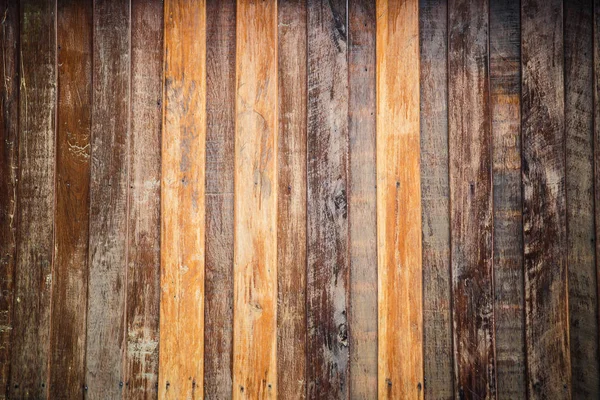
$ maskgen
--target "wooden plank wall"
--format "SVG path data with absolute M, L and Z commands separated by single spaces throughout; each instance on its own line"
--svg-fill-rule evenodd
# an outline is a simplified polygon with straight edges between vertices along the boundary
M 0 399 L 181 399 L 186 398 L 389 399 L 589 399 L 600 397 L 600 271 L 600 0 L 126 0 L 0 0 Z

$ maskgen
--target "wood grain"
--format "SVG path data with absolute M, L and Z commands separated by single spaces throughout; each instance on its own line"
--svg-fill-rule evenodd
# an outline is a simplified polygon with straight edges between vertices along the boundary
M 490 2 L 490 29 L 489 33 L 490 73 L 490 106 L 493 147 L 492 161 L 493 185 L 493 256 L 495 285 L 494 290 L 494 301 L 497 369 L 497 397 L 501 399 L 526 398 L 525 376 L 524 310 L 523 273 L 523 235 L 521 177 L 520 58 L 520 3 L 516 0 L 502 0 Z
M 348 152 L 349 148 L 348 125 L 348 62 L 347 3 L 341 0 L 333 0 L 327 3 L 317 0 L 309 0 L 307 11 L 308 106 L 307 111 L 307 273 L 307 372 L 308 398 L 349 398 L 349 345 L 347 311 L 349 304 L 349 274 L 348 177 Z
M 206 65 L 207 95 L 206 99 L 207 121 L 206 144 L 206 226 L 205 329 L 204 333 L 205 355 L 204 393 L 206 398 L 226 399 L 232 397 L 233 323 L 233 297 L 234 181 L 235 96 L 236 0 L 208 0 L 207 5 L 206 47 L 207 54 Z
M 205 58 L 206 10 L 204 1 L 178 0 L 166 0 L 164 12 L 165 29 L 164 36 L 165 57 L 164 72 L 165 81 L 162 150 L 162 175 L 161 196 L 162 200 L 161 267 L 160 340 L 159 363 L 159 399 L 203 398 L 204 344 L 204 274 L 205 252 L 205 203 L 206 83 Z
M 525 272 L 525 303 L 527 366 L 527 390 L 529 399 L 571 399 L 571 371 L 568 320 L 566 203 L 565 198 L 565 136 L 563 18 L 562 1 L 523 0 L 521 4 L 522 88 L 522 151 L 524 250 Z
M 423 326 L 424 370 L 424 394 L 426 398 L 450 400 L 454 398 L 454 385 L 451 308 L 449 192 L 448 126 L 447 43 L 447 1 L 431 0 L 420 0 L 420 92 L 421 162 L 423 274 Z
M 422 258 L 420 163 L 419 86 L 419 33 L 418 0 L 410 0 L 402 3 L 394 1 L 378 0 L 376 4 L 377 18 L 377 203 L 378 275 L 379 344 L 378 389 L 379 398 L 423 398 L 422 307 Z
M 592 51 L 593 57 L 592 81 L 593 121 L 594 171 L 594 212 L 595 232 L 594 241 L 596 266 L 600 258 L 600 156 L 600 0 L 594 0 L 593 4 L 592 23 L 593 47 Z M 600 269 L 596 267 L 596 282 L 598 290 L 597 296 L 600 300 Z M 596 319 L 600 319 L 600 309 Z
M 306 171 L 307 147 L 306 136 L 307 122 L 306 118 L 307 96 L 307 56 L 306 52 L 307 18 L 306 2 L 299 0 L 293 1 L 279 1 L 278 6 L 278 162 L 278 229 L 278 299 L 277 322 L 278 337 L 277 344 L 278 397 L 286 399 L 299 399 L 306 398 L 306 339 L 307 332 L 306 317 L 306 201 L 307 192 Z
M 51 302 L 53 275 L 55 150 L 56 128 L 55 124 L 56 102 L 56 5 L 54 1 L 28 0 L 20 2 L 20 77 L 18 146 L 19 164 L 17 191 L 18 200 L 16 233 L 17 247 L 14 283 L 13 334 L 10 382 L 10 398 L 44 398 L 48 396 L 49 349 L 51 318 Z
M 163 57 L 163 0 L 131 0 L 131 82 L 129 159 L 128 232 L 126 322 L 126 350 L 124 372 L 125 389 L 122 397 L 130 399 L 157 398 L 159 335 L 160 266 L 160 206 L 161 150 Z
M 277 393 L 277 338 L 276 334 L 277 314 L 277 218 L 278 192 L 277 169 L 278 152 L 277 111 L 277 4 L 275 0 L 256 2 L 248 0 L 238 0 L 236 20 L 237 38 L 236 79 L 236 121 L 234 195 L 235 202 L 234 277 L 234 336 L 233 399 L 275 398 Z
M 87 304 L 88 276 L 90 162 L 90 142 L 92 107 L 92 1 L 61 0 L 58 4 L 57 15 L 57 46 L 58 80 L 56 171 L 55 241 L 54 249 L 55 269 L 52 299 L 52 312 L 49 397 L 66 399 L 82 397 L 85 384 L 85 351 L 87 320 L 85 311 Z

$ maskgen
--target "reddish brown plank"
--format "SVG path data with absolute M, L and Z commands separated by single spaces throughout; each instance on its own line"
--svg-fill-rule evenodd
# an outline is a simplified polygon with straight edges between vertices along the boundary
M 595 228 L 595 235 L 594 239 L 596 263 L 596 284 L 598 289 L 597 296 L 600 300 L 600 268 L 598 268 L 598 263 L 600 259 L 600 242 L 598 239 L 600 236 L 600 0 L 594 0 L 593 3 L 592 27 L 593 41 L 593 74 L 592 78 L 593 114 L 593 126 L 594 164 L 594 196 Z M 600 318 L 600 314 L 596 317 Z
M 307 27 L 306 2 L 302 0 L 288 1 L 278 1 L 278 204 L 278 303 L 277 320 L 278 340 L 277 344 L 278 396 L 284 399 L 300 399 L 306 397 L 306 197 L 306 103 L 307 99 L 306 88 L 306 41 Z
M 10 398 L 46 398 L 48 393 L 49 344 L 50 340 L 52 275 L 53 265 L 55 151 L 56 75 L 56 5 L 55 1 L 25 0 L 20 3 L 20 63 L 19 132 L 18 136 L 19 150 L 19 166 L 17 194 L 19 200 L 17 210 L 17 250 L 14 283 L 14 317 L 10 387 Z

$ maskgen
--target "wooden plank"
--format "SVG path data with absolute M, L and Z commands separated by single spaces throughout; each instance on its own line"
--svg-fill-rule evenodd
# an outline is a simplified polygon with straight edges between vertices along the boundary
M 503 399 L 526 398 L 525 374 L 525 368 L 523 266 L 523 235 L 521 186 L 520 71 L 520 2 L 516 0 L 497 0 L 490 3 L 490 106 L 493 147 L 492 163 L 493 183 L 493 244 L 494 248 L 493 257 L 495 286 L 494 295 L 497 371 L 497 397 Z
M 367 0 L 348 2 L 349 44 L 348 51 L 349 67 L 349 117 L 348 121 L 349 137 L 349 202 L 350 268 L 350 303 L 349 322 L 352 345 L 349 349 L 350 355 L 350 391 L 352 398 L 368 399 L 377 397 L 377 261 L 376 196 L 376 101 L 375 97 L 376 77 L 376 27 L 375 2 Z
M 600 242 L 598 238 L 600 238 L 600 0 L 593 0 L 593 11 L 592 20 L 593 26 L 592 31 L 593 39 L 593 74 L 592 78 L 593 102 L 593 135 L 594 157 L 594 189 L 595 235 L 594 240 L 596 265 L 597 267 L 600 259 Z M 597 295 L 600 300 L 600 268 L 596 267 L 596 277 L 596 283 L 598 290 Z M 599 308 L 597 318 L 600 319 L 600 306 Z
M 571 398 L 571 374 L 568 320 L 566 203 L 565 205 L 565 164 L 564 103 L 563 2 L 559 0 L 523 0 L 521 4 L 522 90 L 522 154 L 524 248 L 525 276 L 525 304 L 528 399 L 557 398 Z
M 377 0 L 377 208 L 378 272 L 379 347 L 378 386 L 379 398 L 423 398 L 422 283 L 422 238 L 421 219 L 419 89 L 419 21 L 418 0 L 409 0 L 402 3 L 392 0 Z
M 297 399 L 306 398 L 306 245 L 306 144 L 306 108 L 307 104 L 306 73 L 307 56 L 306 52 L 307 16 L 306 2 L 301 0 L 278 2 L 278 157 L 278 222 L 278 264 L 277 357 L 278 379 L 278 396 L 287 399 Z
M 275 398 L 277 393 L 277 320 L 277 206 L 278 202 L 277 161 L 277 121 L 277 4 L 275 0 L 256 2 L 248 0 L 238 0 L 236 20 L 237 25 L 235 170 L 234 184 L 235 200 L 234 277 L 234 339 L 233 398 Z
M 124 371 L 125 390 L 122 397 L 132 399 L 157 398 L 160 282 L 160 214 L 161 142 L 162 113 L 163 31 L 163 0 L 132 0 L 131 8 L 131 81 L 129 161 L 128 246 L 126 318 L 126 334 L 127 342 Z
M 206 98 L 205 46 L 206 6 L 204 1 L 178 0 L 165 0 L 165 30 L 164 35 L 165 59 L 164 72 L 165 76 L 162 151 L 162 183 L 161 187 L 162 209 L 161 285 L 159 373 L 159 399 L 177 399 L 203 397 L 204 329 L 205 191 Z
M 54 215 L 55 143 L 56 129 L 55 124 L 56 102 L 56 5 L 54 1 L 25 0 L 20 3 L 20 55 L 21 59 L 19 109 L 19 166 L 17 190 L 18 199 L 16 236 L 17 246 L 14 285 L 14 318 L 10 386 L 10 398 L 46 398 L 48 393 L 49 349 L 51 318 L 51 298 L 53 275 Z
M 426 398 L 451 400 L 454 396 L 453 352 L 452 343 L 450 257 L 449 173 L 448 144 L 447 25 L 447 2 L 436 0 L 420 0 L 420 83 L 421 169 L 422 213 L 423 310 L 424 394 Z
M 346 1 L 334 0 L 327 3 L 317 0 L 309 0 L 307 11 L 308 107 L 307 144 L 308 148 L 307 177 L 307 367 L 308 398 L 349 398 L 349 345 L 347 312 L 349 305 L 349 236 L 347 196 L 349 180 L 348 175 L 348 111 L 347 6 Z
M 449 17 L 448 80 L 451 241 L 452 285 L 455 364 L 455 397 L 463 396 L 485 398 L 495 394 L 495 376 L 493 308 L 494 300 L 492 261 L 492 223 L 491 130 L 489 94 L 488 29 L 488 1 L 450 0 L 448 6 Z
M 123 362 L 126 349 L 125 342 L 125 314 L 127 278 L 127 244 L 128 166 L 130 81 L 130 7 L 128 2 L 117 0 L 107 0 L 94 2 L 93 19 L 93 78 L 90 204 L 90 257 L 88 287 L 87 347 L 86 354 L 86 399 L 120 398 L 123 384 Z
M 57 41 L 58 85 L 56 164 L 55 242 L 54 249 L 55 270 L 52 300 L 52 312 L 50 374 L 50 398 L 82 398 L 85 384 L 85 368 L 86 316 L 88 274 L 90 163 L 90 142 L 92 107 L 92 11 L 93 5 L 91 1 L 59 0 L 57 12 Z
M 204 393 L 206 398 L 232 398 L 233 322 L 233 259 L 234 233 L 234 149 L 235 127 L 235 76 L 236 26 L 235 22 L 236 0 L 208 0 L 207 5 L 206 47 L 207 57 L 206 61 L 207 87 L 206 107 L 207 113 L 206 153 L 206 245 L 205 310 L 205 355 Z
M 572 398 L 600 398 L 600 389 L 598 331 L 598 317 L 595 247 L 594 206 L 593 88 L 590 84 L 593 80 L 593 0 L 571 0 L 564 2 L 565 118 L 566 154 L 566 180 L 568 293 L 572 387 Z
M 19 10 L 18 3 L 10 0 L 5 0 L 0 3 L 1 24 L 0 29 L 0 49 L 3 62 L 2 66 L 0 86 L 0 294 L 0 399 L 8 398 L 8 389 L 12 347 L 11 338 L 13 323 L 13 310 L 15 265 L 16 249 L 16 222 L 18 157 L 18 133 L 19 81 L 18 76 L 19 64 L 18 60 L 19 40 Z

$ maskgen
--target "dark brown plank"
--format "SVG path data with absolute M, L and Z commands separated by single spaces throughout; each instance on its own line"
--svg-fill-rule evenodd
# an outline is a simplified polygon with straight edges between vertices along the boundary
M 522 154 L 524 250 L 526 343 L 527 359 L 527 391 L 530 399 L 553 399 L 570 398 L 571 380 L 568 322 L 566 205 L 565 200 L 565 173 L 563 19 L 562 0 L 523 0 L 521 4 L 522 90 Z
M 53 277 L 54 194 L 55 164 L 56 60 L 55 1 L 25 0 L 20 3 L 20 54 L 21 60 L 19 110 L 19 167 L 17 193 L 18 200 L 17 215 L 17 251 L 14 281 L 14 318 L 11 371 L 10 380 L 10 398 L 46 398 L 48 391 L 48 374 L 49 358 L 51 294 Z
M 448 84 L 451 240 L 452 285 L 455 364 L 455 392 L 457 397 L 484 398 L 495 394 L 495 375 L 493 309 L 492 230 L 491 145 L 489 97 L 488 26 L 488 2 L 475 0 L 450 0 L 448 6 L 449 17 Z
M 598 239 L 600 236 L 600 0 L 593 0 L 593 14 L 592 18 L 593 28 L 593 78 L 592 76 L 593 83 L 592 87 L 593 93 L 593 118 L 594 172 L 594 201 L 595 223 L 595 235 L 594 240 L 595 248 L 596 266 L 597 266 L 600 259 L 600 242 Z M 596 283 L 598 289 L 597 296 L 600 300 L 600 268 L 596 267 Z M 598 317 L 600 317 L 600 308 L 599 313 Z
M 421 103 L 420 112 L 421 134 L 421 166 L 423 253 L 423 295 L 424 363 L 425 397 L 433 399 L 452 399 L 454 395 L 453 357 L 452 338 L 450 262 L 450 239 L 448 143 L 447 28 L 447 2 L 439 0 L 421 0 L 420 5 L 420 55 Z
M 278 397 L 285 399 L 300 399 L 306 397 L 306 231 L 306 127 L 306 103 L 307 99 L 306 86 L 307 73 L 306 69 L 307 57 L 306 53 L 307 17 L 306 2 L 302 0 L 290 1 L 284 0 L 278 2 L 278 117 L 279 121 L 278 146 L 278 298 L 277 324 L 278 334 L 277 352 L 278 374 Z
M 19 10 L 18 3 L 10 0 L 5 0 L 0 3 L 0 49 L 2 59 L 0 89 L 0 399 L 7 398 L 11 357 L 11 338 L 13 323 L 13 304 L 16 246 L 16 222 L 18 157 L 18 104 L 19 82 L 18 76 L 19 66 Z
M 493 255 L 495 287 L 495 301 L 494 305 L 495 321 L 497 369 L 497 397 L 503 399 L 525 398 L 525 372 L 523 266 L 523 238 L 521 180 L 520 87 L 520 2 L 516 0 L 495 0 L 490 3 L 490 106 L 493 142 L 493 185 L 494 251 Z
M 377 331 L 378 327 L 377 312 L 377 245 L 376 216 L 377 199 L 376 194 L 376 161 L 375 154 L 376 118 L 375 114 L 376 108 L 375 90 L 376 84 L 376 27 L 375 2 L 368 0 L 349 2 L 348 14 L 349 26 L 349 117 L 348 121 L 350 158 L 349 162 L 350 186 L 348 204 L 352 211 L 349 215 L 350 255 L 350 304 L 349 323 L 352 342 L 350 349 L 350 389 L 351 397 L 357 399 L 377 398 Z
M 235 98 L 236 0 L 221 1 L 208 0 L 206 14 L 206 75 L 206 116 L 207 120 L 206 143 L 206 236 L 205 317 L 204 392 L 206 398 L 232 398 L 233 319 L 233 248 L 234 225 L 233 183 L 234 161 L 235 111 Z
M 125 354 L 125 311 L 127 283 L 127 233 L 128 173 L 130 74 L 130 2 L 118 0 L 100 0 L 95 2 L 93 14 L 93 98 L 92 117 L 90 207 L 90 250 L 86 368 L 86 398 L 91 399 L 119 398 L 123 387 L 123 362 Z
M 91 108 L 92 92 L 92 1 L 59 0 L 57 14 L 58 80 L 56 185 L 55 232 L 55 268 L 52 303 L 50 398 L 82 398 L 85 379 L 86 308 L 88 272 L 90 157 Z
M 127 344 L 124 375 L 125 387 L 124 398 L 133 399 L 157 398 L 159 333 L 160 265 L 160 196 L 161 160 L 163 44 L 162 40 L 163 24 L 163 0 L 132 0 L 131 5 L 131 95 L 129 154 L 129 188 L 127 276 L 126 325 Z
M 347 19 L 346 1 L 334 0 L 327 3 L 319 0 L 308 0 L 308 110 L 307 215 L 307 254 L 308 263 L 307 276 L 307 363 L 310 367 L 307 374 L 308 398 L 347 398 L 349 393 L 348 386 L 349 345 L 347 319 L 349 279 L 348 209 L 347 204 L 348 182 L 348 100 Z

